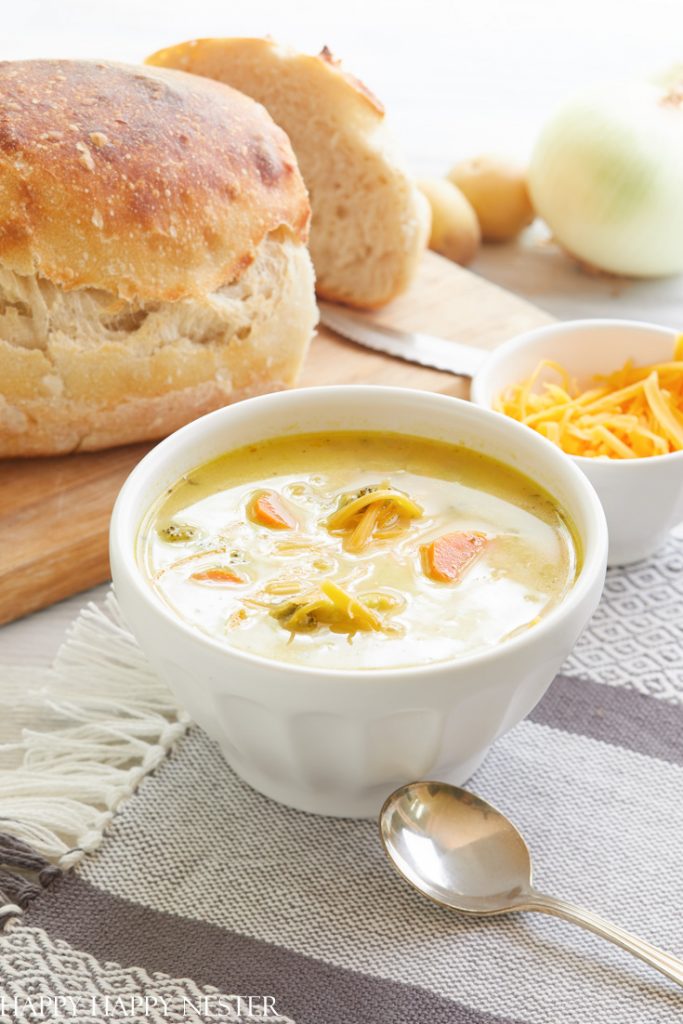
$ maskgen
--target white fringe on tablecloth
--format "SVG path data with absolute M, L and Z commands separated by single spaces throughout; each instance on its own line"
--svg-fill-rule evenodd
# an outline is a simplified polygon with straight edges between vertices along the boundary
M 102 606 L 89 603 L 71 626 L 51 668 L 0 668 L 0 832 L 16 837 L 61 868 L 69 868 L 100 845 L 105 830 L 119 805 L 137 789 L 144 777 L 158 765 L 188 728 L 190 717 L 178 708 L 169 690 L 153 673 L 123 620 L 111 591 Z M 0 918 L 19 910 L 0 901 Z

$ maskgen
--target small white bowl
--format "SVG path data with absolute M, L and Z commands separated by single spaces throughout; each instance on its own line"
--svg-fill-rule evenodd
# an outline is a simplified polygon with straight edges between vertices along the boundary
M 472 383 L 472 401 L 490 410 L 504 388 L 529 376 L 542 359 L 551 359 L 561 364 L 583 385 L 590 384 L 592 376 L 617 371 L 630 357 L 637 366 L 671 359 L 677 331 L 632 320 L 588 319 L 564 322 L 542 327 L 515 337 L 492 352 Z M 608 565 L 627 565 L 651 555 L 663 542 L 668 532 L 683 519 L 683 455 L 682 451 L 649 458 L 602 460 L 570 456 L 595 487 L 605 511 L 609 534 Z
M 595 492 L 570 460 L 534 432 L 470 403 L 418 391 L 377 387 L 343 386 L 283 392 L 245 401 L 210 414 L 181 429 L 150 452 L 131 473 L 118 497 L 111 522 L 110 553 L 115 590 L 124 615 L 151 663 L 202 727 L 220 744 L 230 765 L 253 787 L 280 802 L 309 812 L 358 817 L 376 815 L 389 792 L 413 778 L 436 777 L 462 784 L 481 763 L 493 741 L 523 718 L 542 696 L 598 603 L 604 581 L 607 541 L 605 519 Z M 150 507 L 182 474 L 231 449 L 274 436 L 348 428 L 400 432 L 461 444 L 492 456 L 530 476 L 554 496 L 574 520 L 583 548 L 583 562 L 576 582 L 560 605 L 533 627 L 498 646 L 461 659 L 417 667 L 386 670 L 326 670 L 275 662 L 232 648 L 199 632 L 172 613 L 154 592 L 136 560 L 135 545 L 140 523 Z

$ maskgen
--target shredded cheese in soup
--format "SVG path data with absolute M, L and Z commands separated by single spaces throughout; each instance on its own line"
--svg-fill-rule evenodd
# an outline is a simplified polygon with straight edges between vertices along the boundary
M 555 501 L 528 479 L 492 459 L 463 448 L 404 435 L 352 432 L 335 432 L 276 438 L 236 450 L 185 475 L 150 512 L 139 535 L 139 558 L 156 592 L 185 622 L 226 644 L 263 657 L 310 666 L 344 669 L 379 669 L 440 662 L 492 647 L 534 624 L 563 598 L 577 575 L 578 555 L 572 527 Z

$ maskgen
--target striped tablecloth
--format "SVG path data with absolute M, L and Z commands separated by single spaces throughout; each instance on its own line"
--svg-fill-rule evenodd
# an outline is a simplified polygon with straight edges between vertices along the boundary
M 384 859 L 374 823 L 318 817 L 288 810 L 253 792 L 234 775 L 213 743 L 179 711 L 144 662 L 111 603 L 84 612 L 51 673 L 44 677 L 22 670 L 0 679 L 0 828 L 68 870 L 45 888 L 29 893 L 22 917 L 4 906 L 8 925 L 0 940 L 0 1019 L 287 1021 L 310 1024 L 669 1024 L 683 1019 L 683 992 L 643 964 L 605 942 L 560 921 L 535 915 L 482 919 L 461 917 L 422 900 L 395 875 Z M 674 953 L 683 952 L 683 543 L 673 538 L 654 560 L 609 573 L 603 601 L 561 674 L 531 716 L 498 742 L 469 787 L 507 812 L 530 842 L 538 887 L 582 903 Z M 39 708 L 44 725 L 13 746 L 11 731 L 36 722 Z M 34 1016 L 42 994 L 45 1016 Z

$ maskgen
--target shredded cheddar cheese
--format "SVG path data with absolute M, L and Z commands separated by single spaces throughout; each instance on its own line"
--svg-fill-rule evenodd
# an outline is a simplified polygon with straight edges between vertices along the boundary
M 676 340 L 672 361 L 638 367 L 629 360 L 622 368 L 608 375 L 594 377 L 590 388 L 581 389 L 562 365 L 549 360 L 541 361 L 529 378 L 506 388 L 498 397 L 494 408 L 536 430 L 570 455 L 606 459 L 629 459 L 661 455 L 683 450 L 683 333 Z

